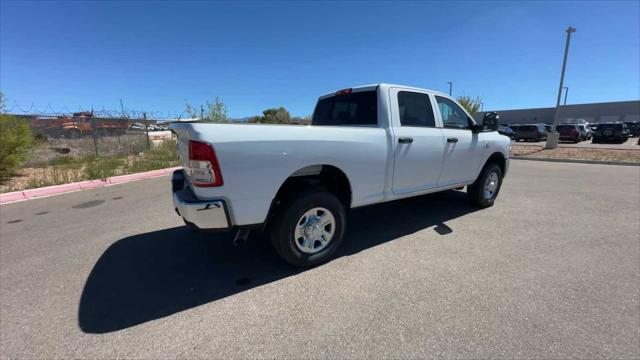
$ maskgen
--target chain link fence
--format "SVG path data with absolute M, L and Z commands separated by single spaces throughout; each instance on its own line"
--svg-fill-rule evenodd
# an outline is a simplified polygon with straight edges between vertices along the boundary
M 74 116 L 66 116 L 49 118 L 45 117 L 31 117 L 29 121 L 35 139 L 41 143 L 45 141 L 48 146 L 39 148 L 41 153 L 31 158 L 32 164 L 43 161 L 47 161 L 61 154 L 79 156 L 95 155 L 96 157 L 118 155 L 134 155 L 151 148 L 153 144 L 159 141 L 172 139 L 172 135 L 168 128 L 168 124 L 142 118 L 138 119 L 122 118 L 97 118 L 88 113 L 75 113 Z
M 178 163 L 175 148 L 175 137 L 168 129 L 168 122 L 147 119 L 145 113 L 139 118 L 94 117 L 91 112 L 79 112 L 69 116 L 20 116 L 28 121 L 34 141 L 34 145 L 20 171 L 11 179 L 0 185 L 0 192 L 12 191 L 84 180 L 96 179 L 174 166 Z

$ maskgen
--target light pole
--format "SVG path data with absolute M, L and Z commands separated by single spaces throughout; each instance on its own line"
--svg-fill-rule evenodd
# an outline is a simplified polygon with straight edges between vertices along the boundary
M 566 105 L 567 99 L 569 88 L 567 87 L 563 87 L 563 88 L 565 91 L 564 101 L 563 105 Z
M 482 101 L 480 104 L 480 111 L 482 112 L 483 111 L 483 107 L 484 103 Z
M 449 86 L 449 96 L 452 96 L 452 88 L 453 84 L 452 82 L 448 82 Z
M 557 122 L 558 118 L 558 112 L 560 104 L 562 92 L 567 60 L 570 42 L 571 34 L 576 32 L 576 28 L 569 26 L 566 31 L 567 35 L 565 46 L 563 62 L 560 81 L 557 98 L 556 108 L 555 109 L 553 121 L 552 132 L 548 134 L 545 149 L 552 149 L 556 148 L 558 143 L 559 135 L 555 130 L 555 126 Z

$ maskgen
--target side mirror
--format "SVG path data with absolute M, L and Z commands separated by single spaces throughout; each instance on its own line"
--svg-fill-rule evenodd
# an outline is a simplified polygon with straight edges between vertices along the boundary
M 471 130 L 475 133 L 497 131 L 499 123 L 499 115 L 495 112 L 488 112 L 484 114 L 482 124 L 477 124 L 472 126 Z
M 498 129 L 499 121 L 499 115 L 495 112 L 488 112 L 484 114 L 483 121 L 483 126 L 486 130 L 487 131 L 495 131 Z

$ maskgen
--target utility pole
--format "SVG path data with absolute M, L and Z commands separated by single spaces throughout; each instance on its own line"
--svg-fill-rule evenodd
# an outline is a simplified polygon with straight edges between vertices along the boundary
M 90 122 L 92 130 L 91 132 L 93 140 L 95 153 L 96 154 L 96 158 L 99 157 L 99 154 L 97 142 L 97 128 L 95 119 L 93 115 L 94 111 L 92 106 L 92 109 L 90 115 Z M 85 119 L 81 120 L 85 122 Z
M 452 96 L 452 88 L 453 84 L 452 82 L 448 82 L 449 86 L 449 96 Z
M 556 148 L 558 143 L 559 135 L 555 130 L 555 126 L 558 120 L 558 112 L 560 105 L 563 87 L 564 78 L 566 67 L 570 42 L 571 34 L 576 32 L 576 28 L 569 26 L 566 31 L 567 35 L 565 46 L 563 62 L 560 81 L 557 98 L 556 108 L 555 109 L 553 121 L 552 131 L 547 137 L 547 141 L 545 149 L 551 149 Z
M 144 120 L 145 128 L 147 143 L 147 149 L 150 149 L 150 141 L 148 127 L 148 122 L 146 112 L 144 112 L 143 115 Z
M 569 89 L 569 87 L 563 87 L 563 88 L 565 91 L 564 101 L 563 105 L 565 105 L 566 107 L 568 93 Z
M 123 100 L 121 99 L 120 99 L 121 115 L 122 118 L 126 117 L 125 116 L 124 108 L 123 104 Z
M 201 112 L 200 110 L 201 114 L 201 120 L 204 119 L 204 109 L 202 104 L 201 104 L 200 108 Z

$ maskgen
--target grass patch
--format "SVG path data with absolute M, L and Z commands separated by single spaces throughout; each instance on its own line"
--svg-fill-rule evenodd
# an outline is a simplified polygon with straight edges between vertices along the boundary
M 51 167 L 39 169 L 41 172 L 35 174 L 26 180 L 26 186 L 19 189 L 18 188 L 9 190 L 9 191 L 29 189 L 30 188 L 35 188 L 47 186 L 57 185 L 81 181 L 86 179 L 83 174 L 73 170 L 74 169 L 67 169 L 63 167 L 55 166 L 57 167 Z
M 142 172 L 165 168 L 177 166 L 178 164 L 178 159 L 176 151 L 176 141 L 170 140 L 172 141 L 165 141 L 155 146 L 140 156 L 134 158 L 131 164 L 128 168 L 128 173 L 133 173 Z
M 65 155 L 56 157 L 48 161 L 42 166 L 22 169 L 21 176 L 14 177 L 6 184 L 0 186 L 0 192 L 15 191 L 87 180 L 101 179 L 114 176 L 148 171 L 177 166 L 179 163 L 176 151 L 176 140 L 166 140 L 146 151 L 135 155 L 119 154 L 97 157 L 93 154 L 81 156 Z
M 86 178 L 90 180 L 97 179 L 101 179 L 122 174 L 123 167 L 124 167 L 128 158 L 121 156 L 113 156 L 109 157 L 102 157 L 98 158 L 94 157 L 91 161 L 85 162 L 84 171 Z

